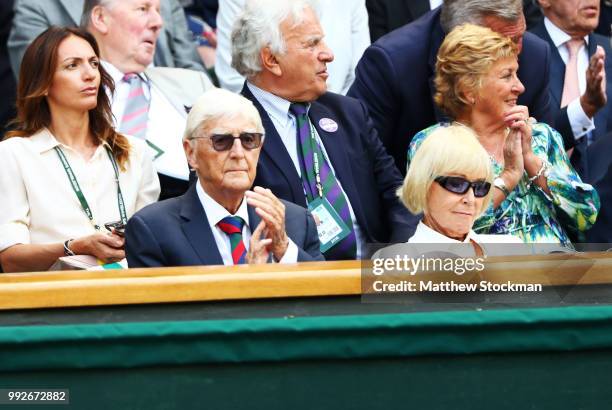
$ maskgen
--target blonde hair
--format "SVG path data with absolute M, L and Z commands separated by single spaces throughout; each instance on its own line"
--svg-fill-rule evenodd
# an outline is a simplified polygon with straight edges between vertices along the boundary
M 441 109 L 452 118 L 457 118 L 470 104 L 465 95 L 465 91 L 469 90 L 479 92 L 482 86 L 482 80 L 495 62 L 501 59 L 511 57 L 517 58 L 518 50 L 516 45 L 511 39 L 493 31 L 488 28 L 471 24 L 464 24 L 452 30 L 445 38 L 440 48 L 437 56 L 434 100 Z
M 447 127 L 440 127 L 427 136 L 415 153 L 402 186 L 398 191 L 398 195 L 404 204 L 412 213 L 416 214 L 427 211 L 427 196 L 432 183 L 436 177 L 454 174 L 469 174 L 478 175 L 487 182 L 492 183 L 493 177 L 492 165 L 488 154 L 478 140 L 474 131 L 463 125 L 455 124 Z M 493 189 L 491 189 L 483 201 L 479 214 L 485 211 L 492 197 Z

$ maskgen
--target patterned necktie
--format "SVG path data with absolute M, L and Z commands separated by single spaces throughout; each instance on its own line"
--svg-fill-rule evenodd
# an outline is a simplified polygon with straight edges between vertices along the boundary
M 562 108 L 566 106 L 572 101 L 580 97 L 578 71 L 578 67 L 577 63 L 578 59 L 578 52 L 584 43 L 584 39 L 570 39 L 565 44 L 569 54 L 569 58 L 566 65 L 563 90 L 562 96 L 561 107 Z
M 129 94 L 121 121 L 120 132 L 126 134 L 134 136 L 142 139 L 146 138 L 149 107 L 149 102 L 144 93 L 143 82 L 139 75 L 133 73 L 129 73 L 124 75 L 122 80 L 130 85 Z
M 289 110 L 296 118 L 298 152 L 302 175 L 302 181 L 309 203 L 319 196 L 316 181 L 314 162 L 314 154 L 318 157 L 320 170 L 319 171 L 323 194 L 342 220 L 348 226 L 350 233 L 344 238 L 324 253 L 326 260 L 341 260 L 346 259 L 350 260 L 356 258 L 356 238 L 346 196 L 342 191 L 336 177 L 333 172 L 318 143 L 312 140 L 310 132 L 311 127 L 307 112 L 307 106 L 303 103 L 292 103 Z
M 231 252 L 234 265 L 246 263 L 246 250 L 242 236 L 242 230 L 245 223 L 242 218 L 235 216 L 229 216 L 222 219 L 217 225 L 221 230 L 229 236 L 231 247 Z

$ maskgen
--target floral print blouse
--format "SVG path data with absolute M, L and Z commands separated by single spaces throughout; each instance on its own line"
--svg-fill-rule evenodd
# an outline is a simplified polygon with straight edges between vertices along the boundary
M 530 184 L 527 172 L 525 172 L 519 183 L 497 209 L 493 209 L 492 203 L 484 213 L 474 223 L 473 230 L 480 234 L 511 234 L 520 238 L 526 243 L 559 243 L 569 248 L 573 248 L 568 235 L 568 230 L 576 235 L 589 229 L 595 221 L 600 207 L 599 195 L 592 186 L 583 182 L 570 163 L 564 148 L 561 135 L 547 124 L 537 123 L 532 126 L 532 143 L 533 151 L 536 155 L 550 164 L 550 173 L 547 180 L 551 195 L 546 194 L 537 184 Z M 408 152 L 408 167 L 416 151 L 426 137 L 443 124 L 437 124 L 417 133 L 411 142 Z M 495 177 L 499 176 L 503 170 L 503 166 L 491 158 Z

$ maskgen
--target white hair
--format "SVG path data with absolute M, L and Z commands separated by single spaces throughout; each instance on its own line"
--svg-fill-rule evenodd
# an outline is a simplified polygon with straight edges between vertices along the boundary
M 212 88 L 200 96 L 196 101 L 192 107 L 187 118 L 183 139 L 189 140 L 197 137 L 198 131 L 209 123 L 224 118 L 230 120 L 237 117 L 245 118 L 254 123 L 256 127 L 256 132 L 264 133 L 264 130 L 259 113 L 251 101 L 242 96 L 220 88 Z
M 309 8 L 318 15 L 318 5 L 317 0 L 248 0 L 243 13 L 239 16 L 234 24 L 231 35 L 232 49 L 232 67 L 238 71 L 241 75 L 249 79 L 257 75 L 261 70 L 260 52 L 263 47 L 269 47 L 274 54 L 284 54 L 286 50 L 286 45 L 279 26 L 288 19 L 296 26 L 302 23 L 305 8 Z

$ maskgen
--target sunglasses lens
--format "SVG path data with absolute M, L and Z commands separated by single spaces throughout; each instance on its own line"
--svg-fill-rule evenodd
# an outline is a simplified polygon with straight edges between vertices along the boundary
M 470 182 L 462 178 L 458 177 L 447 177 L 443 185 L 445 189 L 446 189 L 454 193 L 460 194 L 464 194 L 468 190 L 470 186 Z
M 231 149 L 234 139 L 232 135 L 228 134 L 216 134 L 211 136 L 211 139 L 213 147 L 216 151 L 225 151 Z
M 240 138 L 242 145 L 244 148 L 249 150 L 257 148 L 260 145 L 261 141 L 261 134 L 255 133 L 242 133 L 241 135 L 240 133 Z
M 481 181 L 477 181 L 472 184 L 474 191 L 474 196 L 479 198 L 484 197 L 487 195 L 490 189 L 491 185 L 489 182 Z

